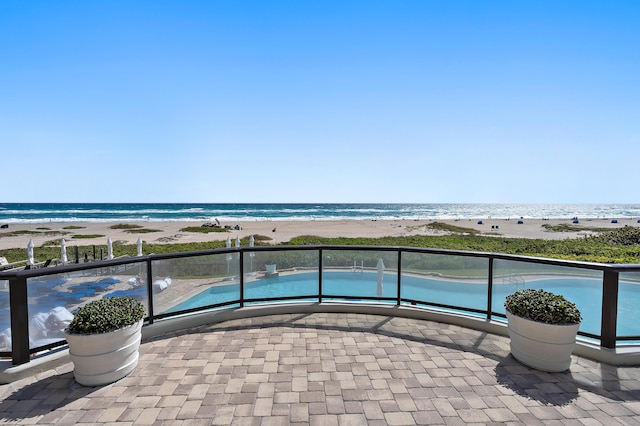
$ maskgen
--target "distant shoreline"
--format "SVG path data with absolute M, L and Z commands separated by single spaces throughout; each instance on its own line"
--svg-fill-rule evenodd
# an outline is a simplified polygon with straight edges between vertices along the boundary
M 64 222 L 11 224 L 5 229 L 0 229 L 0 250 L 12 248 L 25 248 L 31 239 L 36 247 L 53 240 L 64 238 L 67 246 L 79 246 L 95 244 L 106 244 L 107 238 L 125 244 L 135 244 L 139 237 L 145 243 L 161 244 L 168 243 L 186 243 L 231 240 L 247 238 L 251 235 L 259 235 L 271 238 L 270 244 L 278 244 L 286 242 L 297 236 L 339 237 L 354 238 L 374 238 L 390 236 L 437 235 L 446 235 L 448 232 L 433 230 L 426 225 L 437 222 L 478 231 L 481 235 L 512 238 L 529 238 L 554 240 L 583 237 L 594 233 L 587 228 L 614 229 L 626 226 L 640 226 L 635 218 L 618 218 L 616 223 L 612 223 L 612 219 L 580 219 L 579 224 L 573 224 L 571 219 L 523 219 L 521 224 L 518 219 L 483 219 L 436 220 L 432 219 L 420 220 L 399 219 L 395 220 L 360 220 L 352 219 L 330 220 L 258 220 L 240 221 L 233 220 L 221 221 L 221 226 L 232 227 L 226 232 L 217 232 L 205 233 L 180 231 L 187 227 L 199 227 L 208 221 L 160 221 Z M 158 231 L 148 233 L 109 228 L 113 225 L 126 223 L 141 226 L 145 229 Z M 550 232 L 542 226 L 570 225 L 581 228 L 570 232 Z M 74 238 L 74 235 L 102 235 L 95 238 Z

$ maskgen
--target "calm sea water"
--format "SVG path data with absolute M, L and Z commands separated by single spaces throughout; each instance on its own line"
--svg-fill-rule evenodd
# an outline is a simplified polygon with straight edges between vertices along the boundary
M 506 218 L 553 219 L 577 217 L 582 218 L 619 218 L 640 217 L 640 204 L 208 204 L 152 203 L 139 204 L 131 203 L 0 203 L 0 223 L 92 222 L 111 221 L 192 221 L 197 222 L 219 220 L 321 220 L 355 219 L 376 220 L 391 219 L 453 219 Z

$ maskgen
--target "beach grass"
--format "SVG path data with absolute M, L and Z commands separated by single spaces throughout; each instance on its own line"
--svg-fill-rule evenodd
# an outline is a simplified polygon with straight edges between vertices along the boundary
M 0 236 L 4 236 L 8 237 L 9 236 L 30 235 L 39 235 L 43 233 L 41 231 L 29 230 L 14 230 L 16 231 L 4 232 L 6 233 L 1 233 Z
M 135 234 L 145 234 L 149 233 L 162 232 L 162 231 L 157 229 L 143 228 L 139 228 L 141 229 L 129 230 L 125 230 L 124 232 Z
M 118 230 L 122 230 L 127 233 L 136 234 L 145 234 L 149 233 L 162 232 L 161 230 L 156 229 L 144 228 L 143 226 L 134 224 L 117 224 L 109 226 L 109 229 Z
M 544 229 L 550 232 L 578 232 L 582 231 L 599 232 L 607 232 L 612 230 L 610 228 L 596 227 L 588 227 L 575 225 L 571 224 L 566 224 L 565 223 L 561 224 L 553 225 L 549 224 L 545 224 L 541 225 Z
M 629 227 L 609 231 L 595 236 L 572 239 L 558 240 L 551 240 L 520 238 L 497 238 L 488 236 L 472 235 L 420 236 L 369 238 L 329 238 L 306 236 L 293 238 L 288 244 L 295 245 L 360 245 L 422 247 L 429 248 L 499 253 L 558 259 L 623 264 L 627 263 L 636 264 L 640 263 L 640 228 Z
M 105 237 L 105 235 L 99 234 L 75 234 L 71 237 L 74 239 L 91 239 Z
M 72 230 L 83 229 L 86 227 L 82 226 L 74 225 L 71 225 L 63 227 L 63 229 L 68 230 Z
M 0 233 L 0 238 L 5 237 L 12 237 L 28 235 L 39 236 L 43 235 L 50 236 L 62 236 L 68 234 L 68 232 L 51 230 L 47 229 L 48 230 L 18 230 L 7 232 Z
M 119 223 L 121 224 L 116 224 L 109 226 L 109 229 L 120 230 L 131 230 L 143 228 L 143 226 L 134 224 L 125 224 Z
M 481 232 L 472 228 L 458 226 L 445 223 L 441 222 L 433 222 L 422 226 L 432 230 L 440 231 L 457 234 L 465 234 L 476 235 Z M 410 229 L 413 227 L 407 227 Z
M 216 232 L 219 233 L 230 232 L 230 230 L 228 229 L 223 228 L 219 227 L 213 227 L 205 226 L 207 227 L 197 226 L 188 226 L 190 227 L 185 227 L 180 229 L 180 232 L 206 233 Z

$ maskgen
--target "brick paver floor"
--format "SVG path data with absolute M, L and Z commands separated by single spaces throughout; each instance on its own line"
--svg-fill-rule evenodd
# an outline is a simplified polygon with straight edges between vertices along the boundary
M 105 423 L 123 424 L 214 425 L 341 425 L 486 424 L 640 425 L 640 367 L 614 367 L 574 356 L 570 371 L 563 373 L 544 373 L 522 366 L 509 355 L 509 342 L 507 338 L 445 324 L 412 319 L 358 314 L 315 313 L 267 316 L 203 326 L 142 343 L 139 365 L 131 375 L 113 384 L 102 387 L 83 387 L 74 382 L 71 364 L 28 379 L 0 386 L 0 423 L 69 425 Z

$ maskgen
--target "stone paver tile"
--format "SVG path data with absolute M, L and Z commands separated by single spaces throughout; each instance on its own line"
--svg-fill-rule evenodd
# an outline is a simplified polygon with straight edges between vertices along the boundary
M 140 408 L 138 409 L 129 408 L 124 411 L 118 419 L 118 422 L 134 422 L 139 416 L 142 412 L 144 410 Z M 100 412 L 96 413 L 95 411 L 90 410 L 88 411 L 83 411 L 83 416 L 79 419 L 78 423 L 88 422 L 89 423 L 97 423 L 100 414 Z
M 167 407 L 161 408 L 161 410 L 157 417 L 157 420 L 167 420 L 176 421 L 178 414 L 180 410 L 180 407 L 176 406 L 170 406 L 172 407 Z
M 300 398 L 300 393 L 296 392 L 279 392 L 274 395 L 273 402 L 276 403 L 285 403 L 289 404 L 298 403 Z
M 488 408 L 482 411 L 493 421 L 500 422 L 517 421 L 518 419 L 517 415 L 505 408 Z
M 549 406 L 538 406 L 536 407 L 530 407 L 529 410 L 536 418 L 546 421 L 551 420 L 557 420 L 563 417 L 560 413 L 555 407 Z
M 401 411 L 417 411 L 417 408 L 412 398 L 407 394 L 397 394 L 399 395 L 395 395 L 395 400 L 398 406 Z
M 255 403 L 253 415 L 256 416 L 266 417 L 271 415 L 273 404 L 273 399 L 269 398 L 258 398 Z
M 272 417 L 262 418 L 260 425 L 261 426 L 287 426 L 292 425 L 287 416 L 270 416 Z
M 438 412 L 440 416 L 444 417 L 448 417 L 457 416 L 457 412 L 455 408 L 445 399 L 441 398 L 438 398 L 432 401 L 433 405 Z
M 201 405 L 201 401 L 193 400 L 187 400 L 181 408 L 178 413 L 176 418 L 183 420 L 190 419 L 195 417 L 197 412 Z
M 374 401 L 363 401 L 362 405 L 364 410 L 365 416 L 368 420 L 380 420 L 384 419 L 384 415 L 380 406 L 378 402 Z
M 308 389 L 308 381 L 306 377 L 293 377 L 292 381 L 291 382 L 291 390 L 294 392 L 306 392 Z
M 154 407 L 157 405 L 161 398 L 160 396 L 142 396 L 135 399 L 129 403 L 129 408 L 149 408 Z
M 271 398 L 274 396 L 275 392 L 275 384 L 271 383 L 260 383 L 258 388 L 257 395 L 260 398 Z
M 384 418 L 387 424 L 390 426 L 415 425 L 415 420 L 411 413 L 405 412 L 392 412 L 390 413 L 385 413 Z
M 599 408 L 605 413 L 611 416 L 618 416 L 620 417 L 633 416 L 634 412 L 625 407 L 623 404 L 614 404 L 611 403 L 607 404 L 599 404 Z
M 339 426 L 338 419 L 337 415 L 331 415 L 326 414 L 322 415 L 314 415 L 310 416 L 310 426 Z
M 436 425 L 445 424 L 444 418 L 440 416 L 438 412 L 433 410 L 427 410 L 421 411 L 411 413 L 414 419 L 416 424 L 421 425 Z M 448 419 L 452 419 L 450 416 Z
M 363 404 L 359 401 L 345 401 L 345 413 L 348 414 L 353 414 L 364 413 Z
M 290 411 L 290 418 L 291 422 L 300 422 L 309 423 L 309 408 L 307 404 L 302 404 L 298 403 L 296 404 L 291 404 Z
M 143 409 L 139 416 L 136 419 L 133 424 L 138 425 L 144 424 L 145 425 L 150 425 L 155 423 L 159 414 L 163 408 L 159 408 L 152 407 L 154 408 L 147 408 Z
M 486 424 L 491 421 L 495 421 L 484 410 L 470 409 L 461 409 L 463 410 L 458 410 L 458 414 L 461 420 L 466 424 L 474 423 L 481 424 Z
M 124 403 L 115 403 L 104 411 L 101 415 L 98 420 L 100 422 L 113 422 L 117 421 L 120 416 L 124 413 L 124 411 L 128 409 L 128 404 Z
M 325 403 L 323 402 L 313 402 L 307 404 L 308 406 L 309 414 L 312 415 L 318 415 L 327 414 L 327 408 Z
M 384 401 L 379 401 L 379 404 L 381 409 L 384 413 L 401 411 L 399 407 L 397 402 L 394 400 L 382 400 Z
M 215 411 L 211 417 L 207 417 L 207 419 L 210 419 L 210 425 L 230 425 L 234 417 L 235 406 L 218 406 Z
M 362 414 L 339 414 L 338 417 L 338 422 L 339 426 L 359 426 L 366 425 L 367 423 L 366 417 Z
M 637 415 L 640 415 L 640 401 L 626 401 L 621 403 L 621 405 Z

